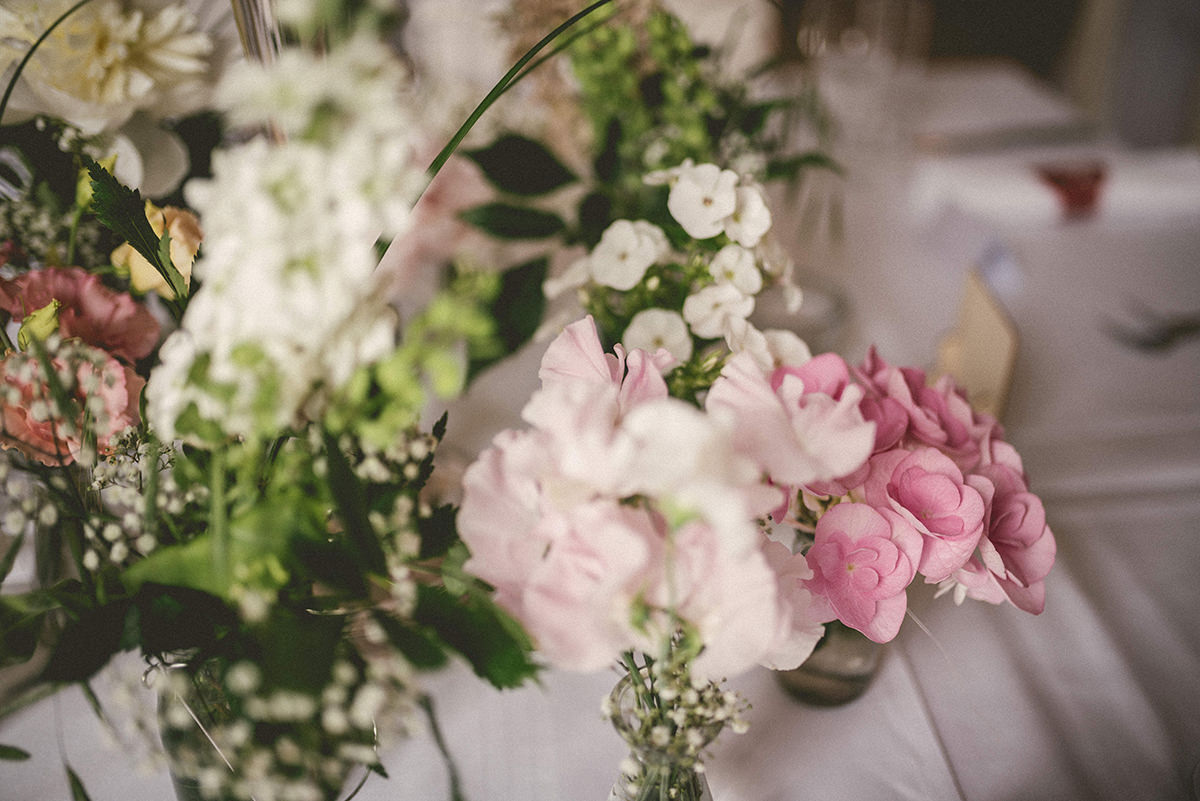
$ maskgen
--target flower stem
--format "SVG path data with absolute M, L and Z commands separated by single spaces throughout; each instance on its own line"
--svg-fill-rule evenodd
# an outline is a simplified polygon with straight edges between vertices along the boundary
M 427 171 L 429 180 L 433 179 L 485 112 L 513 85 L 529 71 L 523 70 L 543 49 L 576 23 L 590 14 L 613 0 L 599 0 L 574 15 L 556 28 L 526 52 L 498 82 L 472 112 L 433 161 Z

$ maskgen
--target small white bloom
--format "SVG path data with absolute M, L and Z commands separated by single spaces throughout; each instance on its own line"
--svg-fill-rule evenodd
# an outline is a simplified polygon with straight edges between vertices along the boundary
M 746 319 L 754 309 L 754 298 L 746 295 L 730 284 L 717 284 L 702 289 L 685 300 L 683 307 L 683 316 L 694 334 L 702 338 L 715 338 L 723 336 L 727 330 L 731 319 Z
M 588 261 L 591 277 L 599 284 L 621 290 L 629 290 L 640 281 L 649 267 L 654 264 L 669 251 L 669 246 L 665 235 L 659 227 L 645 221 L 617 220 L 606 229 Z
M 718 283 L 732 284 L 745 295 L 755 295 L 762 289 L 763 283 L 762 275 L 752 252 L 744 247 L 736 244 L 731 244 L 722 248 L 713 258 L 709 266 L 709 271 Z
M 689 235 L 697 239 L 708 239 L 723 232 L 726 219 L 735 213 L 738 204 L 737 191 L 738 175 L 730 170 L 723 170 L 715 164 L 701 164 L 685 168 L 681 167 L 668 196 L 668 210 Z
M 755 247 L 771 227 L 772 221 L 771 214 L 761 190 L 756 186 L 741 186 L 736 189 L 736 208 L 724 223 L 724 231 L 729 237 L 745 247 Z
M 661 348 L 667 350 L 678 362 L 685 362 L 691 357 L 693 350 L 692 338 L 686 322 L 680 314 L 671 310 L 660 308 L 648 308 L 635 315 L 624 332 L 622 343 L 627 350 L 641 349 L 651 354 Z

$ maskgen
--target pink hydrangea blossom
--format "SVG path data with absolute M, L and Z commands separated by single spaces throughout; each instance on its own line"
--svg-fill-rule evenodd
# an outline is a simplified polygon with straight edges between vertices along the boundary
M 828 510 L 818 521 L 813 544 L 805 554 L 814 576 L 804 582 L 814 595 L 815 611 L 818 620 L 827 621 L 837 619 L 877 642 L 889 641 L 897 634 L 907 608 L 906 588 L 913 579 L 922 547 L 921 538 L 892 511 L 880 511 L 862 503 L 840 503 Z
M 97 276 L 77 267 L 65 268 L 48 268 L 29 272 L 10 279 L 0 279 L 0 308 L 19 321 L 27 314 L 47 305 L 53 300 L 59 301 L 59 331 L 64 338 L 77 338 L 90 345 L 104 350 L 129 363 L 133 363 L 149 355 L 159 340 L 160 325 L 150 312 L 126 293 L 117 292 L 105 286 Z
M 896 513 L 902 522 L 911 526 L 924 540 L 919 569 L 929 582 L 941 582 L 966 563 L 978 544 L 984 529 L 985 503 L 978 486 L 987 487 L 987 482 L 976 476 L 965 477 L 952 460 L 936 448 L 926 447 L 911 451 L 898 449 L 871 456 L 869 476 L 862 488 L 863 499 L 871 506 Z
M 1018 608 L 1037 615 L 1044 609 L 1044 580 L 1052 568 L 1056 554 L 1056 542 L 1047 524 L 1044 508 L 1039 498 L 1029 491 L 1024 477 L 1009 466 L 994 464 L 980 470 L 995 488 L 990 502 L 986 532 L 979 544 L 980 561 L 996 578 L 1006 597 Z

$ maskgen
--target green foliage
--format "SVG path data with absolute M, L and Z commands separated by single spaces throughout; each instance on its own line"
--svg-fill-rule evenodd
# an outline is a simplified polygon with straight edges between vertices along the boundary
M 542 239 L 554 236 L 563 232 L 566 226 L 565 222 L 556 214 L 538 209 L 501 202 L 492 202 L 463 211 L 460 216 L 464 221 L 497 238 L 507 240 Z
M 23 761 L 27 760 L 31 757 L 30 753 L 14 746 L 4 744 L 0 744 L 0 760 L 7 761 Z
M 499 189 L 507 193 L 524 196 L 537 196 L 547 194 L 576 181 L 577 177 L 548 149 L 536 141 L 514 134 L 505 134 L 487 147 L 466 151 L 465 155 L 477 163 L 489 180 Z
M 467 377 L 468 381 L 499 359 L 515 352 L 534 335 L 543 317 L 546 301 L 542 288 L 547 275 L 549 260 L 543 256 L 507 270 L 502 275 L 486 311 L 494 321 L 496 335 L 481 346 L 477 346 L 469 351 L 470 360 Z
M 442 641 L 466 658 L 476 674 L 502 689 L 516 687 L 535 674 L 537 667 L 529 658 L 531 647 L 527 637 L 511 617 L 478 594 L 455 596 L 442 587 L 420 586 L 418 592 L 418 604 L 413 619 L 435 631 Z
M 170 260 L 168 233 L 160 236 L 154 233 L 145 212 L 145 203 L 138 191 L 124 186 L 94 160 L 88 159 L 86 165 L 92 180 L 92 209 L 101 223 L 127 242 L 154 267 L 175 293 L 176 298 L 188 297 L 188 285 Z

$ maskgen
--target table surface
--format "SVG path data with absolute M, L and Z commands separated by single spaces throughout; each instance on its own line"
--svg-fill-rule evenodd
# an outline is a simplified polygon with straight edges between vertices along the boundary
M 1200 532 L 1200 340 L 1161 354 L 1139 353 L 1105 335 L 1101 322 L 1136 301 L 1160 310 L 1200 312 L 1200 215 L 1187 208 L 1148 219 L 1111 218 L 1019 225 L 954 206 L 954 195 L 934 217 L 913 218 L 908 195 L 923 161 L 912 153 L 847 176 L 844 194 L 848 238 L 821 262 L 801 259 L 802 276 L 844 294 L 851 312 L 840 341 L 851 358 L 874 341 L 893 362 L 928 363 L 954 318 L 964 273 L 990 254 L 991 284 L 1020 332 L 1021 346 L 1006 420 L 1060 544 L 1058 562 L 1047 584 L 1046 612 L 1034 618 L 1015 609 L 932 598 L 928 588 L 914 588 L 911 618 L 888 649 L 881 672 L 864 697 L 842 708 L 814 708 L 793 702 L 765 670 L 752 671 L 733 682 L 753 704 L 750 732 L 722 736 L 708 765 L 712 790 L 719 801 L 800 801 L 808 798 L 1015 801 L 1022 799 L 1197 799 L 1200 790 Z M 499 694 L 457 666 L 428 680 L 469 800 L 580 801 L 605 798 L 624 747 L 598 711 L 616 676 L 546 673 L 538 685 Z M 0 799 L 51 801 L 70 798 L 61 759 L 71 762 L 95 801 L 171 798 L 163 771 L 141 773 L 126 753 L 113 749 L 79 693 L 71 689 L 0 723 L 0 740 L 34 752 L 32 761 L 3 765 Z M 430 738 L 417 735 L 384 754 L 391 781 L 370 779 L 357 798 L 425 801 L 449 797 L 446 774 Z M 537 359 L 528 355 L 484 382 L 462 441 L 476 445 L 513 406 L 480 409 L 481 398 L 524 397 Z M 1007 150 L 1016 170 L 1033 155 Z

